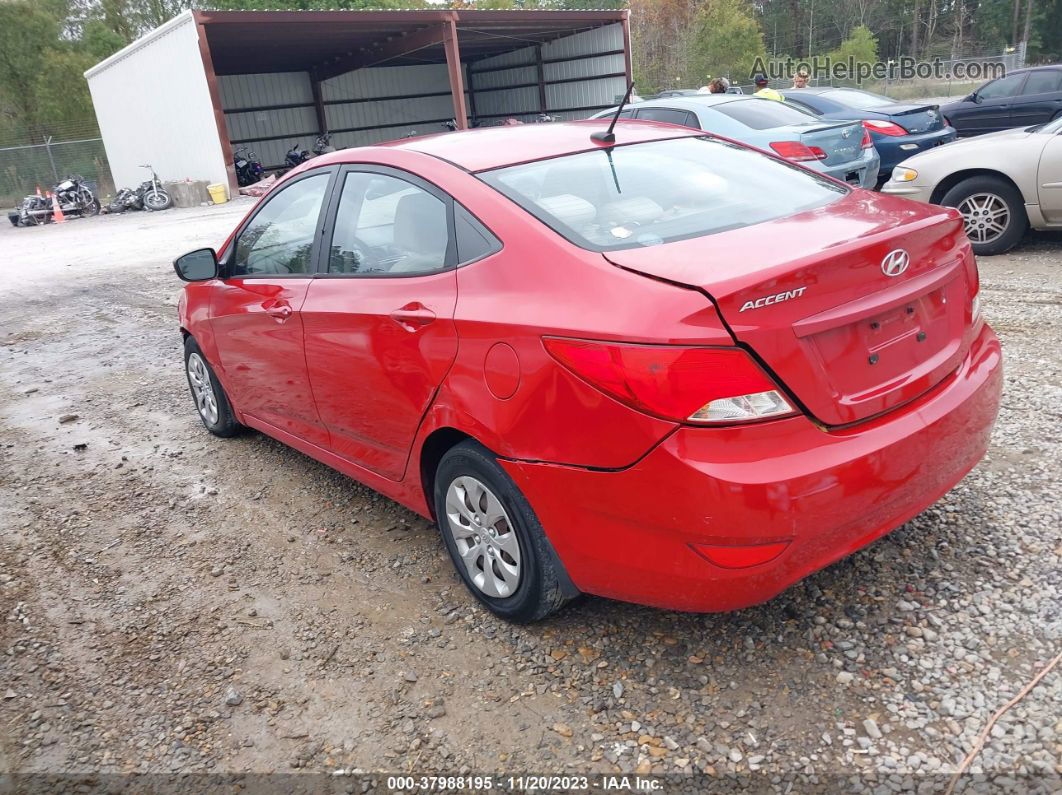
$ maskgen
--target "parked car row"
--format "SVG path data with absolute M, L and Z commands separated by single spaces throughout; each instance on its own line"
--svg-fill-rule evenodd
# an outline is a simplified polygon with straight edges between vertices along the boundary
M 670 123 L 703 130 L 760 148 L 848 183 L 959 209 L 976 254 L 998 254 L 1014 246 L 1028 229 L 1062 229 L 1062 139 L 1058 136 L 1062 117 L 1062 65 L 1023 69 L 989 82 L 960 101 L 941 106 L 913 101 L 902 101 L 854 88 L 822 87 L 785 90 L 783 102 L 759 97 L 701 93 L 691 90 L 673 89 L 623 109 L 619 117 Z M 957 137 L 983 136 L 971 142 L 956 142 Z M 599 113 L 595 118 L 606 118 L 617 112 L 613 109 Z

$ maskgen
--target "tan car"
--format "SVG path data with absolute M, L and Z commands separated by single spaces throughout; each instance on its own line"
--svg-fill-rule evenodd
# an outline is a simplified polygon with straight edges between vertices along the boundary
M 964 215 L 966 232 L 977 255 L 1001 254 L 1018 243 L 1029 226 L 1037 230 L 1062 229 L 1062 117 L 1041 126 L 1009 130 L 958 141 L 917 154 L 895 167 L 890 179 L 882 188 L 883 192 L 941 205 L 955 207 Z

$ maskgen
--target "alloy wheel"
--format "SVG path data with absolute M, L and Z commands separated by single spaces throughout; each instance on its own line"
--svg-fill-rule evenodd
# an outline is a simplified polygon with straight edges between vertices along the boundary
M 515 529 L 505 509 L 496 495 L 480 481 L 470 476 L 460 476 L 451 481 L 446 494 L 446 523 L 471 582 L 485 595 L 497 598 L 511 597 L 519 587 L 521 575 L 521 554 Z
M 992 243 L 1005 233 L 1010 222 L 1010 210 L 1007 204 L 1000 196 L 990 193 L 977 193 L 969 196 L 958 204 L 957 208 L 963 216 L 966 234 L 972 242 L 980 244 Z
M 217 400 L 209 373 L 205 363 L 198 353 L 192 353 L 188 356 L 187 365 L 187 370 L 190 386 L 199 412 L 205 421 L 210 425 L 215 425 L 218 421 L 219 416 Z

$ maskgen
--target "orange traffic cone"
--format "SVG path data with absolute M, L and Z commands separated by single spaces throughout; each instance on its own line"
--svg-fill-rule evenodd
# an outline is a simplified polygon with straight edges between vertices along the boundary
M 55 223 L 65 223 L 65 217 L 58 202 L 56 194 L 49 193 L 52 201 L 53 216 L 52 216 Z

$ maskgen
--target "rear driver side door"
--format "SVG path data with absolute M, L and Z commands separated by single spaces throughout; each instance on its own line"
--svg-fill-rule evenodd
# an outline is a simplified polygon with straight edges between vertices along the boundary
M 331 437 L 331 448 L 339 455 L 391 480 L 401 480 L 416 431 L 457 353 L 458 339 L 453 319 L 457 298 L 456 268 L 458 259 L 453 200 L 437 187 L 406 172 L 385 167 L 361 165 L 348 167 L 341 173 L 330 211 L 332 235 L 326 234 L 327 247 L 321 254 L 321 271 L 311 285 L 303 308 L 306 360 L 316 403 Z

